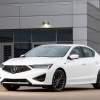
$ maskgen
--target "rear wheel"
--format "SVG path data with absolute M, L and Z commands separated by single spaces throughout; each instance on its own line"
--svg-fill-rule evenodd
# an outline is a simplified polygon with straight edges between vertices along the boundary
M 19 85 L 15 85 L 11 84 L 10 85 L 8 84 L 4 84 L 3 86 L 6 90 L 11 91 L 16 91 L 20 86 Z
M 57 69 L 59 70 L 55 70 L 57 71 L 55 72 L 53 77 L 51 89 L 53 89 L 55 91 L 60 91 L 64 89 L 66 82 L 66 76 L 64 71 L 60 69 Z
M 97 77 L 97 81 L 94 85 L 93 83 L 93 86 L 95 89 L 100 89 L 100 70 Z

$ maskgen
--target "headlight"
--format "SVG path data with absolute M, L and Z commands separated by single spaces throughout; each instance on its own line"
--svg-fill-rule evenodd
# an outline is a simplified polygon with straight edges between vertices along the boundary
M 5 66 L 2 64 L 0 64 L 0 68 L 3 68 Z
M 49 65 L 43 64 L 45 65 L 29 65 L 33 68 L 37 68 L 44 69 L 42 68 L 46 69 L 50 69 L 51 68 L 53 64 L 47 64 Z

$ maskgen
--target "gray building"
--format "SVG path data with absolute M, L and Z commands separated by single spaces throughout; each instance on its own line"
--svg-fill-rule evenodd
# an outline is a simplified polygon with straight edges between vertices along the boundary
M 88 45 L 92 47 L 98 51 L 100 54 L 100 17 L 99 0 L 0 0 L 0 62 L 2 62 L 12 57 L 17 57 L 22 54 L 26 52 L 33 47 L 43 44 L 60 43 L 76 43 Z M 47 25 L 49 26 L 47 29 Z

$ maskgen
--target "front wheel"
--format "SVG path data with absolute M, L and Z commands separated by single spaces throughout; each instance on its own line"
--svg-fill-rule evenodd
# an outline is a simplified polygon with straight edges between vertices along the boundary
M 66 76 L 64 71 L 59 69 L 57 70 L 55 71 L 57 72 L 55 72 L 53 77 L 52 84 L 51 88 L 55 91 L 60 91 L 64 89 L 66 82 Z
M 11 91 L 16 91 L 20 86 L 19 85 L 15 85 L 11 84 L 12 85 L 4 84 L 3 86 L 6 90 Z

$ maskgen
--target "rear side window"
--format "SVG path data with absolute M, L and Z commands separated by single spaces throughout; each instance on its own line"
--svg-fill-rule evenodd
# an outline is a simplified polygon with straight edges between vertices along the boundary
M 95 52 L 92 50 L 88 48 L 84 47 L 82 47 L 83 53 L 84 53 L 84 57 L 94 57 L 95 56 Z

